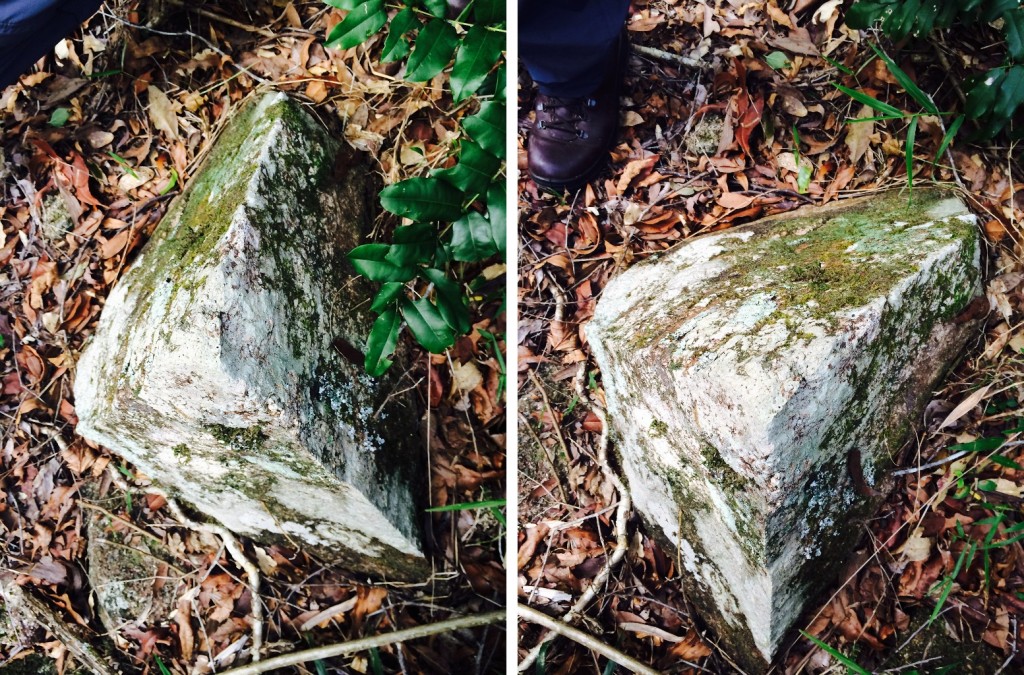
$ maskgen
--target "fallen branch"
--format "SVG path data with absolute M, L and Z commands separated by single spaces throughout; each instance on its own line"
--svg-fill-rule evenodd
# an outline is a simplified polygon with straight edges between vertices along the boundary
M 631 50 L 639 54 L 652 58 L 685 66 L 702 70 L 709 70 L 712 65 L 701 60 L 688 57 L 648 46 L 636 44 L 630 44 Z
M 276 657 L 260 662 L 222 672 L 221 675 L 258 675 L 273 669 L 296 665 L 301 663 L 334 657 L 442 633 L 486 625 L 504 620 L 506 616 L 504 609 L 487 613 L 467 616 L 401 630 L 333 645 L 326 645 Z
M 247 558 L 235 535 L 221 525 L 197 522 L 188 517 L 173 498 L 161 489 L 150 486 L 143 488 L 136 488 L 164 499 L 173 516 L 184 526 L 195 531 L 208 533 L 220 537 L 227 551 L 236 564 L 245 571 L 252 598 L 251 605 L 251 612 L 253 620 L 252 635 L 253 643 L 251 651 L 253 662 L 260 662 L 263 643 L 263 602 L 259 593 L 261 576 L 258 567 Z M 114 468 L 108 468 L 108 472 L 117 486 L 128 493 L 130 487 Z
M 588 402 L 591 408 L 603 425 L 597 449 L 597 461 L 604 474 L 614 485 L 619 495 L 619 502 L 616 510 L 615 525 L 616 548 L 587 589 L 565 615 L 562 621 L 569 626 L 577 621 L 624 558 L 628 550 L 628 537 L 626 525 L 631 507 L 631 496 L 625 485 L 612 468 L 608 460 L 609 428 L 607 417 L 602 407 L 587 393 L 585 385 L 586 367 L 581 367 L 574 381 L 576 391 L 581 401 Z M 556 632 L 547 632 L 518 665 L 518 671 L 523 672 L 530 668 L 538 657 L 543 645 L 555 637 Z
M 655 670 L 620 651 L 600 641 L 591 635 L 540 612 L 525 604 L 519 604 L 517 612 L 520 618 L 542 626 L 557 634 L 567 638 L 605 657 L 616 664 L 633 672 L 643 675 L 657 675 L 659 671 Z

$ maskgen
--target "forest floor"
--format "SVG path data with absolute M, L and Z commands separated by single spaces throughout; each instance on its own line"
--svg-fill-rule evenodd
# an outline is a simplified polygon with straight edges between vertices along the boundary
M 600 586 L 578 625 L 595 637 L 661 672 L 736 672 L 737 668 L 680 592 L 687 580 L 677 561 L 650 538 L 635 513 L 617 513 L 621 495 L 600 463 L 602 380 L 591 358 L 584 328 L 607 281 L 630 265 L 692 236 L 749 222 L 759 217 L 912 184 L 957 186 L 978 218 L 986 245 L 986 290 L 990 305 L 985 330 L 926 408 L 925 429 L 903 450 L 904 467 L 940 462 L 939 467 L 907 472 L 869 526 L 836 585 L 814 603 L 789 637 L 771 672 L 1021 672 L 1024 666 L 1024 551 L 1019 540 L 1024 473 L 1021 449 L 1024 333 L 1024 175 L 1017 147 L 1004 139 L 976 145 L 957 138 L 948 157 L 931 164 L 945 132 L 936 118 L 922 118 L 914 145 L 912 177 L 905 170 L 907 120 L 846 123 L 871 112 L 832 85 L 845 84 L 911 113 L 920 110 L 868 46 L 880 43 L 943 110 L 960 109 L 964 78 L 1002 62 L 996 31 L 969 31 L 895 46 L 842 25 L 842 3 L 801 0 L 788 12 L 780 2 L 637 0 L 627 26 L 634 49 L 627 68 L 621 131 L 608 170 L 576 195 L 554 195 L 538 189 L 525 175 L 525 148 L 532 111 L 530 82 L 519 81 L 519 315 L 518 352 L 520 447 L 518 561 L 518 600 L 553 616 L 563 616 L 595 582 Z M 564 638 L 542 643 L 546 630 L 520 619 L 519 658 L 548 673 L 612 672 L 605 657 Z M 629 543 L 624 560 L 604 578 L 622 528 Z M 809 163 L 809 185 L 798 184 L 799 165 Z M 827 644 L 824 650 L 797 632 L 797 627 Z M 954 443 L 980 450 L 954 457 Z M 846 76 L 828 60 L 860 73 Z
M 264 657 L 499 609 L 505 604 L 504 520 L 500 509 L 471 509 L 429 514 L 427 547 L 436 571 L 425 584 L 378 583 L 322 563 L 304 551 L 241 541 L 249 573 L 215 533 L 186 525 L 133 467 L 75 434 L 76 416 L 72 393 L 76 359 L 93 328 L 111 286 L 125 273 L 175 195 L 189 182 L 219 131 L 246 97 L 258 91 L 285 90 L 356 149 L 372 154 L 382 185 L 449 163 L 460 117 L 473 111 L 470 105 L 454 110 L 441 78 L 415 86 L 396 77 L 397 64 L 380 65 L 381 38 L 348 50 L 325 50 L 325 36 L 346 14 L 317 1 L 168 3 L 162 20 L 147 28 L 141 12 L 106 8 L 19 82 L 0 92 L 0 222 L 0 347 L 3 435 L 0 445 L 0 521 L 3 525 L 3 583 L 30 593 L 122 672 L 218 673 L 249 660 L 254 637 L 252 569 L 260 576 Z M 475 326 L 497 337 L 496 343 L 475 330 L 445 355 L 431 356 L 416 347 L 402 381 L 416 392 L 423 415 L 417 434 L 427 440 L 434 507 L 499 499 L 505 495 L 504 327 L 503 264 L 466 266 L 467 279 L 484 276 L 471 312 Z M 168 609 L 108 632 L 99 624 L 88 580 L 87 522 L 99 511 L 127 538 L 153 539 L 170 552 L 184 579 Z M 505 628 L 499 625 L 454 632 L 298 666 L 292 672 L 491 672 L 504 669 Z M 27 662 L 33 653 L 51 656 L 61 668 L 76 661 L 66 644 L 32 627 L 6 639 L 0 665 Z M 396 226 L 393 218 L 378 216 L 377 236 Z M 47 217 L 51 209 L 67 214 L 67 228 Z

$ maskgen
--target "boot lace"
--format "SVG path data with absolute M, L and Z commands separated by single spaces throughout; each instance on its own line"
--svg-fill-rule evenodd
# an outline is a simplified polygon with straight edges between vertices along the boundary
M 546 96 L 537 106 L 538 115 L 537 128 L 543 130 L 555 131 L 563 134 L 571 134 L 582 139 L 587 138 L 587 132 L 578 127 L 578 123 L 588 119 L 587 111 L 596 105 L 596 100 L 589 98 L 567 98 L 552 96 Z

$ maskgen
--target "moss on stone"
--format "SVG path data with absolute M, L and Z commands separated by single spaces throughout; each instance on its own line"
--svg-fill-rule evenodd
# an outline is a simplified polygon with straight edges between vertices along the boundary
M 248 427 L 236 428 L 218 424 L 206 425 L 207 430 L 215 439 L 237 452 L 252 455 L 262 451 L 268 438 L 259 424 Z

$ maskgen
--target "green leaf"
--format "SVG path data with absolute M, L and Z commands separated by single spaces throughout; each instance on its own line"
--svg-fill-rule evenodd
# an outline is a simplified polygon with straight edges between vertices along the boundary
M 1002 17 L 1004 21 L 1004 27 L 1003 31 L 1010 57 L 1015 61 L 1024 61 L 1024 7 L 1018 7 L 1018 8 L 1004 13 Z
M 804 194 L 808 191 L 813 172 L 813 167 L 808 163 L 802 162 L 798 165 L 797 178 L 797 186 L 799 194 Z
M 1017 470 L 1024 470 L 1022 466 L 1010 458 L 1000 454 L 993 454 L 989 459 L 994 463 L 1001 466 Z
M 437 178 L 425 178 L 417 177 L 405 180 L 387 187 L 380 192 L 381 205 L 389 212 L 418 221 L 430 222 L 439 221 L 449 222 L 458 219 L 462 214 L 463 194 L 449 183 Z
M 161 675 L 172 675 L 168 669 L 165 665 L 162 660 L 158 655 L 154 654 L 154 659 L 160 671 Z
M 405 288 L 405 284 L 400 282 L 385 282 L 375 297 L 371 306 L 371 311 L 379 314 L 384 312 L 389 305 L 393 304 Z
M 883 61 L 899 83 L 913 99 L 917 103 L 928 112 L 934 115 L 939 115 L 939 110 L 929 95 L 919 88 L 909 75 L 898 66 L 893 59 L 889 57 L 887 53 L 875 44 L 871 43 L 870 46 L 877 56 Z
M 764 59 L 766 64 L 774 70 L 782 70 L 789 67 L 791 63 L 785 53 L 777 50 L 766 55 Z
M 496 101 L 487 101 L 482 103 L 477 113 L 463 119 L 462 125 L 470 138 L 486 151 L 500 158 L 505 158 L 505 122 L 506 108 L 503 103 Z
M 396 14 L 391 20 L 380 58 L 382 63 L 388 63 L 396 61 L 406 56 L 410 50 L 410 45 L 408 40 L 404 38 L 405 34 L 417 28 L 421 25 L 412 9 L 407 7 Z
M 347 49 L 362 43 L 384 26 L 388 18 L 382 0 L 367 0 L 350 12 L 343 21 L 334 27 L 328 37 L 326 47 L 338 49 Z
M 492 232 L 492 238 L 498 250 L 499 255 L 504 258 L 506 250 L 507 195 L 505 181 L 497 181 L 490 186 L 487 192 L 487 199 L 488 217 Z
M 435 17 L 442 19 L 446 18 L 448 6 L 446 0 L 423 0 L 423 4 L 429 13 Z
M 504 23 L 506 19 L 505 1 L 501 0 L 475 0 L 473 7 L 473 15 L 476 23 L 486 25 L 496 25 Z
M 913 161 L 914 147 L 919 118 L 916 114 L 912 118 L 907 131 L 907 135 L 905 143 L 905 164 L 907 179 L 908 189 L 912 189 L 913 179 Z
M 469 196 L 474 196 L 482 194 L 498 172 L 501 165 L 501 161 L 472 141 L 466 140 L 460 144 L 458 164 L 450 168 L 432 172 L 431 177 L 442 178 L 464 192 Z
M 392 364 L 391 358 L 395 351 L 401 326 L 401 322 L 398 311 L 393 307 L 384 312 L 375 320 L 368 339 L 364 365 L 366 372 L 375 377 L 384 373 Z
M 453 224 L 452 253 L 456 260 L 464 262 L 474 262 L 486 259 L 498 253 L 498 248 L 493 238 L 491 223 L 481 214 L 475 211 L 471 211 Z
M 903 111 L 889 104 L 885 103 L 859 91 L 844 86 L 836 83 L 832 83 L 835 87 L 855 100 L 872 108 L 885 115 L 898 116 L 903 117 Z
M 417 263 L 428 263 L 432 260 L 437 244 L 437 231 L 432 224 L 413 224 L 405 226 L 401 226 L 395 230 L 392 246 L 386 257 L 387 261 L 397 266 L 405 266 Z
M 352 10 L 364 2 L 366 0 L 324 0 L 325 4 L 344 10 Z
M 960 115 L 951 123 L 944 136 L 937 151 L 934 162 L 938 162 L 947 149 L 966 119 L 965 115 Z
M 472 325 L 466 304 L 465 295 L 460 285 L 448 278 L 442 270 L 428 268 L 423 271 L 424 276 L 434 284 L 436 292 L 436 305 L 442 317 L 448 326 L 454 330 L 457 335 L 466 334 Z
M 431 507 L 424 510 L 427 512 L 446 512 L 489 508 L 494 507 L 504 507 L 508 502 L 504 499 L 497 499 L 495 500 L 485 500 L 477 502 L 470 502 L 454 504 L 436 507 Z
M 892 3 L 866 1 L 858 0 L 849 9 L 845 17 L 845 22 L 849 27 L 861 30 L 869 28 L 872 26 L 883 16 L 887 6 Z
M 385 259 L 391 247 L 385 244 L 367 244 L 358 247 L 349 252 L 348 256 L 358 273 L 373 281 L 394 282 L 406 282 L 416 277 L 416 269 L 412 267 L 401 267 L 393 264 Z
M 52 127 L 63 127 L 67 122 L 69 118 L 69 109 L 65 107 L 59 107 L 54 109 L 48 122 Z
M 1024 65 L 1017 65 L 1008 69 L 1000 87 L 999 94 L 992 111 L 993 116 L 1001 120 L 1009 121 L 1015 112 L 1024 102 Z
M 995 101 L 997 93 L 1006 73 L 1005 69 L 994 69 L 989 71 L 973 85 L 966 95 L 965 110 L 968 119 L 976 120 L 986 115 L 991 109 Z
M 415 46 L 407 64 L 406 80 L 417 82 L 429 80 L 441 72 L 449 63 L 458 43 L 458 39 L 454 28 L 446 20 L 435 18 L 430 21 L 419 33 L 416 39 Z
M 495 86 L 495 99 L 502 102 L 506 102 L 506 64 L 502 63 L 496 71 Z
M 478 24 L 471 27 L 459 47 L 451 74 L 451 87 L 455 103 L 460 102 L 477 91 L 492 68 L 499 59 L 504 48 L 505 34 L 488 28 L 484 25 Z
M 383 666 L 379 652 L 379 648 L 375 647 L 369 650 L 370 659 L 369 660 L 373 675 L 383 675 Z
M 982 438 L 977 440 L 969 442 L 951 445 L 948 450 L 951 452 L 963 451 L 974 452 L 987 452 L 1001 447 L 1005 442 L 1006 438 Z
M 830 646 L 801 629 L 800 633 L 820 648 L 832 656 L 850 670 L 858 675 L 871 675 L 871 673 L 860 666 L 854 661 L 834 648 Z
M 437 307 L 426 298 L 420 298 L 414 301 L 403 299 L 401 306 L 402 314 L 413 336 L 419 344 L 432 353 L 442 353 L 455 342 L 455 335 L 442 316 Z

